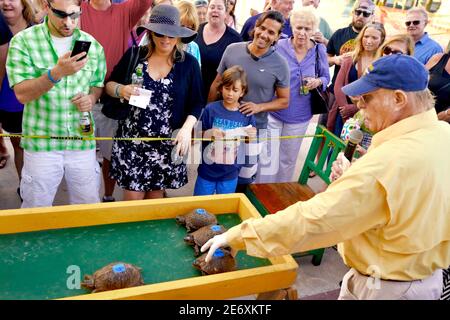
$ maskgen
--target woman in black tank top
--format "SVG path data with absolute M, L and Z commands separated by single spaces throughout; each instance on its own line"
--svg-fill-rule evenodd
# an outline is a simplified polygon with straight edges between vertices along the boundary
M 436 102 L 435 107 L 438 114 L 439 119 L 445 121 L 450 122 L 450 72 L 449 74 L 450 66 L 450 57 L 449 50 L 447 50 L 447 53 L 437 55 L 433 57 L 427 65 L 430 72 L 430 78 L 428 87 L 436 97 Z

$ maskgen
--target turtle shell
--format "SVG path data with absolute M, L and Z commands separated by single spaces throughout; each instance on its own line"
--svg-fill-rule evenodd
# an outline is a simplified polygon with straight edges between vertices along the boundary
M 176 221 L 180 224 L 185 225 L 189 233 L 197 230 L 205 226 L 213 224 L 217 224 L 217 219 L 213 214 L 209 213 L 204 209 L 195 209 L 183 216 L 177 216 Z
M 185 242 L 189 244 L 194 246 L 196 256 L 200 255 L 200 250 L 203 245 L 209 240 L 215 236 L 223 233 L 227 231 L 227 229 L 220 225 L 214 224 L 216 225 L 209 225 L 201 228 L 193 232 L 188 234 L 184 239 Z
M 141 269 L 131 264 L 120 262 L 114 262 L 98 270 L 92 275 L 86 275 L 83 282 L 81 284 L 82 287 L 90 290 L 93 290 L 92 293 L 138 286 L 143 285 L 144 283 L 141 273 Z
M 203 275 L 209 275 L 227 272 L 236 270 L 236 262 L 234 257 L 232 256 L 230 251 L 226 249 L 217 249 L 213 255 L 211 260 L 206 264 L 205 260 L 207 253 L 203 254 L 193 262 L 193 266 L 202 272 Z

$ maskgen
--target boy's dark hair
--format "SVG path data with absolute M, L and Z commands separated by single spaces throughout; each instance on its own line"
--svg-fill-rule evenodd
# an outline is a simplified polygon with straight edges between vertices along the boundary
M 224 71 L 221 81 L 218 87 L 218 91 L 221 95 L 223 87 L 233 86 L 236 81 L 240 80 L 241 83 L 244 96 L 247 94 L 248 90 L 247 76 L 246 73 L 242 67 L 238 65 L 236 65 Z
M 250 34 L 253 39 L 254 35 L 255 29 L 263 24 L 265 20 L 270 19 L 278 22 L 282 25 L 281 26 L 279 30 L 278 35 L 280 35 L 282 31 L 283 27 L 285 23 L 285 20 L 283 16 L 280 12 L 272 10 L 271 10 L 261 14 L 261 15 L 257 20 L 254 28 L 251 32 Z

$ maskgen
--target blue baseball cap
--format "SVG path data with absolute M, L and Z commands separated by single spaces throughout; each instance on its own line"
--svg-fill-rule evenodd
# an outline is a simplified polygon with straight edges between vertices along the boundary
M 342 90 L 347 96 L 359 96 L 376 90 L 381 88 L 393 90 L 402 90 L 406 92 L 412 92 L 426 90 L 428 83 L 429 73 L 423 64 L 413 57 L 405 55 L 393 54 L 378 59 L 368 67 L 366 73 L 358 80 L 343 87 Z

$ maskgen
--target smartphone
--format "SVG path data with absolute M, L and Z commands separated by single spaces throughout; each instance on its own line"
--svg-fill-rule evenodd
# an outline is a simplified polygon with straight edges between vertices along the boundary
M 88 53 L 91 43 L 90 41 L 86 41 L 76 40 L 72 51 L 71 56 L 72 57 L 83 52 L 86 52 L 86 54 Z M 84 57 L 77 60 L 78 61 L 84 59 Z

